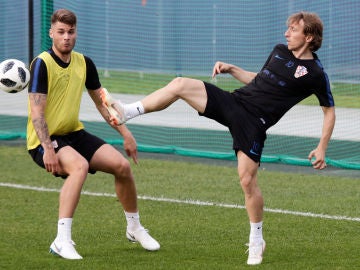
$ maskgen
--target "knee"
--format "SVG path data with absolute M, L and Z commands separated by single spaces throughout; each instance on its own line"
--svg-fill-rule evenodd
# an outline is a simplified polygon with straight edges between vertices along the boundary
M 125 179 L 123 178 L 127 178 L 132 175 L 130 163 L 127 159 L 123 158 L 118 162 L 116 166 L 115 173 L 116 178 Z
M 239 173 L 240 184 L 242 189 L 246 194 L 250 194 L 256 189 L 257 185 L 257 180 L 256 175 L 246 172 L 242 172 L 244 173 Z
M 64 175 L 73 176 L 75 176 L 75 179 L 85 181 L 87 175 L 89 170 L 89 165 L 87 161 L 85 160 L 78 160 L 72 164 L 71 168 L 69 168 L 67 172 L 64 172 Z
M 181 77 L 177 77 L 173 79 L 172 80 L 170 83 L 176 85 L 180 87 L 184 85 L 184 81 L 185 82 L 187 78 Z
M 89 169 L 89 164 L 86 160 L 82 160 L 77 166 L 77 169 L 79 173 L 87 175 L 86 174 L 88 173 Z
M 170 90 L 175 92 L 175 94 L 180 94 L 182 90 L 186 89 L 187 84 L 189 81 L 189 79 L 184 77 L 177 77 L 173 79 L 169 84 L 171 86 Z

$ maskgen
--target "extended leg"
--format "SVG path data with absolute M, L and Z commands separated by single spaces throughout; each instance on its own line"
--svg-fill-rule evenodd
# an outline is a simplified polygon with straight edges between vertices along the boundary
M 197 111 L 203 114 L 207 103 L 207 93 L 203 82 L 199 80 L 179 77 L 174 79 L 164 87 L 150 94 L 141 100 L 131 104 L 123 104 L 111 97 L 109 93 L 104 89 L 101 90 L 100 94 L 103 104 L 106 108 L 108 110 L 110 122 L 116 125 L 124 124 L 128 120 L 142 114 L 163 110 L 179 99 L 182 99 Z

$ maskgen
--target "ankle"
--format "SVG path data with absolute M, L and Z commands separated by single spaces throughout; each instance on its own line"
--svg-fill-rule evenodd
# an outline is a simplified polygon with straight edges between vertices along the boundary
M 132 213 L 124 211 L 127 223 L 127 230 L 133 232 L 138 230 L 142 228 L 140 221 L 140 217 L 138 212 Z

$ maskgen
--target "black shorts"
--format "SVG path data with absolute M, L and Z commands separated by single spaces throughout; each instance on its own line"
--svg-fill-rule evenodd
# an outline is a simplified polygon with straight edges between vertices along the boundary
M 260 162 L 262 152 L 266 138 L 266 128 L 260 119 L 254 116 L 243 107 L 241 103 L 238 102 L 232 92 L 225 91 L 210 83 L 204 82 L 208 98 L 206 107 L 203 114 L 199 113 L 199 115 L 212 119 L 227 127 L 228 127 L 233 139 L 233 148 L 236 155 L 238 151 L 241 151 L 256 162 Z
M 105 141 L 89 133 L 84 130 L 80 130 L 64 135 L 54 135 L 50 136 L 52 142 L 54 146 L 54 149 L 56 153 L 62 148 L 66 146 L 70 146 L 83 156 L 89 163 L 94 154 L 102 145 L 106 144 Z M 45 168 L 43 157 L 44 152 L 43 148 L 40 144 L 39 146 L 33 149 L 29 150 L 29 153 L 36 164 L 43 168 Z M 89 169 L 89 173 L 95 173 L 95 171 Z

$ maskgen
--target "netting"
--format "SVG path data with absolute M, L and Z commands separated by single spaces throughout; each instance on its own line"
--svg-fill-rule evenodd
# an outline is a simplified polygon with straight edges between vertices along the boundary
M 98 67 L 102 84 L 112 92 L 143 95 L 163 86 L 176 76 L 188 76 L 215 83 L 228 91 L 240 87 L 239 83 L 228 76 L 219 76 L 215 82 L 210 79 L 213 64 L 218 60 L 233 63 L 251 71 L 259 71 L 275 44 L 284 42 L 285 22 L 289 14 L 302 10 L 312 11 L 319 14 L 325 25 L 323 45 L 318 54 L 330 78 L 337 108 L 337 122 L 327 154 L 329 164 L 345 168 L 360 169 L 360 27 L 360 1 L 262 1 L 258 0 L 240 1 L 235 0 L 223 1 L 165 1 L 161 0 L 103 1 L 40 1 L 33 1 L 34 18 L 32 23 L 34 27 L 33 52 L 35 56 L 50 44 L 47 35 L 49 24 L 46 20 L 54 9 L 65 8 L 73 10 L 78 15 L 78 41 L 75 49 L 91 57 Z M 148 117 L 146 121 L 128 123 L 129 127 L 137 139 L 140 151 L 160 152 L 228 159 L 235 159 L 228 131 L 210 122 L 198 124 L 198 116 L 187 110 L 172 112 L 174 119 L 161 121 L 159 116 Z M 263 154 L 262 162 L 280 162 L 292 164 L 309 165 L 307 155 L 317 144 L 321 134 L 322 112 L 315 97 L 311 97 L 295 107 L 280 122 L 270 129 Z M 16 58 L 28 63 L 30 53 L 28 49 L 29 29 L 28 1 L 15 0 L 0 2 L 1 41 L 0 59 Z M 8 94 L 0 93 L 0 140 L 11 140 L 25 137 L 26 113 L 26 96 L 22 94 L 9 98 Z M 114 144 L 122 144 L 121 138 L 99 118 L 86 118 L 97 109 L 93 106 L 83 116 L 89 130 Z

